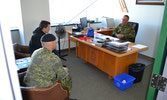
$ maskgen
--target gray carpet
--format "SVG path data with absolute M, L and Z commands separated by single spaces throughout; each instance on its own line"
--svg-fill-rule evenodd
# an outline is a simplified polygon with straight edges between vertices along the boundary
M 63 64 L 67 65 L 70 71 L 70 75 L 72 76 L 73 85 L 72 90 L 72 94 L 71 92 L 70 98 L 75 98 L 78 100 L 145 100 L 146 95 L 147 91 L 153 64 L 150 64 L 153 62 L 150 62 L 144 59 L 141 58 L 140 57 L 138 62 L 140 62 L 145 63 L 147 67 L 145 69 L 142 81 L 138 83 L 135 83 L 132 87 L 127 89 L 128 90 L 122 91 L 120 90 L 114 86 L 114 81 L 113 79 L 109 80 L 108 77 L 108 75 L 100 70 L 94 66 L 88 63 L 84 64 L 82 59 L 79 58 L 75 56 L 75 50 L 74 48 L 70 54 L 66 57 L 67 61 L 63 61 Z

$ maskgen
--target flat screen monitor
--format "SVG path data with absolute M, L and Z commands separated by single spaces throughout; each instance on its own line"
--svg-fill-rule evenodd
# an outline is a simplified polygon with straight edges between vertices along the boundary
M 102 20 L 101 27 L 108 28 L 114 28 L 115 26 L 114 19 L 112 18 L 102 18 Z
M 87 28 L 87 18 L 85 17 L 81 18 L 80 19 L 81 28 L 83 28 L 83 30 L 86 26 Z

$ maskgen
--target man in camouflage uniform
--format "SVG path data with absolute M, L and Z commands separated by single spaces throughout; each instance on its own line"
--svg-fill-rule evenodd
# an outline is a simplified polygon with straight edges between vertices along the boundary
M 123 20 L 122 18 L 122 23 L 117 26 L 114 30 L 113 35 L 114 33 L 114 36 L 118 37 L 120 39 L 124 40 L 129 41 L 134 38 L 135 38 L 135 31 L 132 25 L 128 23 L 129 17 L 128 15 L 124 15 Z
M 72 84 L 72 80 L 70 76 L 69 77 L 68 69 L 64 67 L 62 67 L 62 63 L 59 57 L 51 52 L 53 51 L 51 50 L 55 49 L 55 45 L 56 45 L 55 39 L 56 39 L 54 35 L 50 34 L 46 34 L 41 37 L 41 41 L 43 48 L 38 49 L 32 54 L 30 63 L 25 76 L 24 79 L 24 84 L 25 82 L 26 86 L 33 87 L 47 87 L 53 85 L 56 81 L 61 80 L 61 82 L 64 87 L 68 87 L 69 91 L 70 94 L 71 92 Z

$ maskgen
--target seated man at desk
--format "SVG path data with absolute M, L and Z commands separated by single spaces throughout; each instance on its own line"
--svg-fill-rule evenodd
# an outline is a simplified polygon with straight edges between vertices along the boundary
M 54 35 L 50 34 L 46 34 L 41 37 L 41 41 L 43 48 L 40 48 L 34 51 L 31 57 L 31 62 L 30 60 L 29 66 L 27 70 L 26 74 L 24 78 L 24 82 L 26 86 L 33 87 L 47 87 L 53 85 L 56 81 L 61 80 L 61 82 L 63 86 L 68 88 L 69 89 L 69 93 L 71 93 L 72 84 L 72 80 L 68 72 L 68 68 L 62 66 L 62 63 L 60 59 L 57 55 L 53 54 L 52 51 L 55 47 L 56 43 L 56 39 Z
M 50 30 L 50 22 L 43 20 L 42 20 L 39 25 L 40 26 L 36 28 L 33 32 L 33 34 L 29 43 L 28 50 L 28 51 L 31 55 L 36 49 L 38 49 L 42 47 L 40 40 L 43 35 L 48 33 Z M 53 51 L 57 56 L 58 54 L 58 53 L 56 49 L 54 49 Z
M 132 38 L 135 38 L 135 31 L 132 25 L 128 23 L 129 19 L 129 16 L 128 15 L 124 15 L 122 21 L 122 23 L 117 26 L 114 30 L 113 34 L 114 36 L 119 38 L 120 39 L 128 41 Z

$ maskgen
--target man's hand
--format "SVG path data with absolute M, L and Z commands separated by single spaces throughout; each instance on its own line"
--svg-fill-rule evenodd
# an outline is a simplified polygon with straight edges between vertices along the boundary
M 116 36 L 120 39 L 124 37 L 124 35 L 123 34 L 119 34 Z
M 68 72 L 69 72 L 69 69 L 66 67 L 62 67 Z

